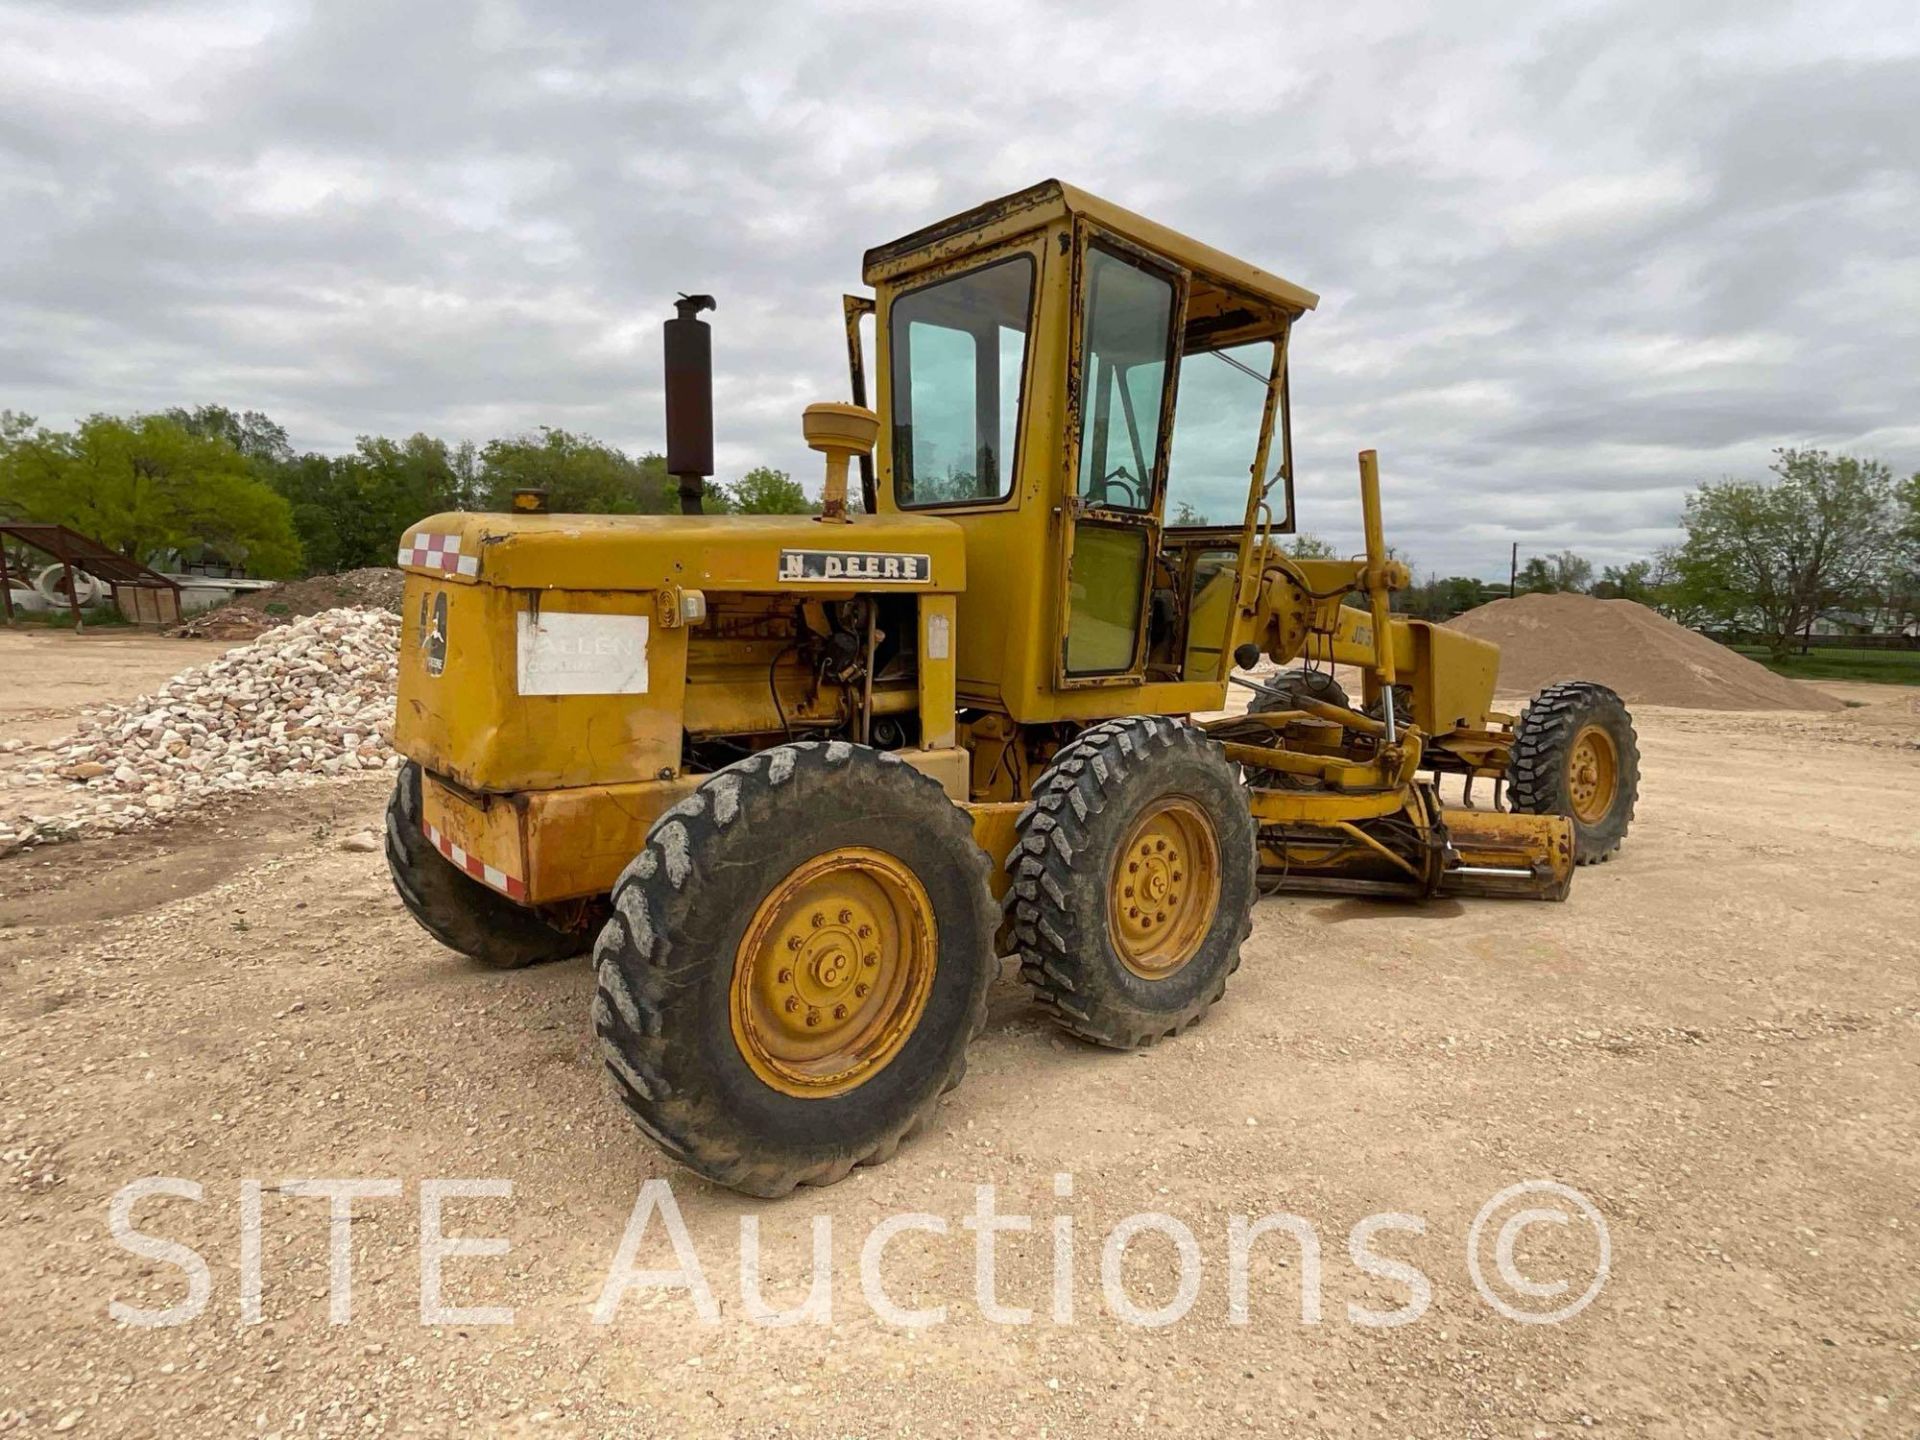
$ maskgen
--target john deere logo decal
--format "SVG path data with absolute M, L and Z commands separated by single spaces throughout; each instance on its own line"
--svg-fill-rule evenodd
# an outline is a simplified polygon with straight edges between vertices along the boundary
M 779 578 L 783 581 L 923 584 L 931 581 L 930 556 L 923 554 L 910 554 L 808 550 L 782 550 L 780 560 Z
M 443 675 L 446 660 L 447 595 L 443 589 L 433 596 L 430 609 L 429 597 L 423 593 L 420 601 L 418 632 L 420 648 L 426 652 L 426 667 L 430 678 Z

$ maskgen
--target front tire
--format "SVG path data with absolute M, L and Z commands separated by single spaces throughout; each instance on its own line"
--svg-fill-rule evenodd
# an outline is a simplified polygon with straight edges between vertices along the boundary
M 492 969 L 514 969 L 583 954 L 590 946 L 589 935 L 562 930 L 546 922 L 539 913 L 519 905 L 460 871 L 428 842 L 422 830 L 421 770 L 409 761 L 400 769 L 386 813 L 385 853 L 396 892 L 411 916 L 439 943 Z
M 1527 707 L 1516 728 L 1509 774 L 1509 793 L 1514 810 L 1529 813 L 1566 815 L 1573 823 L 1576 865 L 1603 863 L 1619 850 L 1630 828 L 1637 799 L 1640 766 L 1637 739 L 1627 707 L 1613 690 L 1593 682 L 1568 682 L 1543 688 Z
M 669 1155 L 717 1184 L 758 1196 L 781 1196 L 799 1184 L 832 1184 L 856 1165 L 884 1161 L 964 1073 L 966 1045 L 984 1022 L 997 916 L 989 891 L 987 858 L 974 842 L 971 822 L 935 781 L 889 754 L 835 740 L 777 746 L 718 772 L 660 818 L 613 891 L 613 911 L 595 948 L 598 982 L 592 1018 L 616 1093 L 640 1128 Z
M 1190 1026 L 1221 997 L 1250 930 L 1257 861 L 1256 829 L 1241 782 L 1216 743 L 1196 729 L 1163 716 L 1117 719 L 1092 727 L 1057 753 L 1018 821 L 1018 841 L 1006 864 L 1013 880 L 1006 899 L 1024 977 L 1057 1024 L 1077 1035 L 1111 1048 L 1136 1049 Z

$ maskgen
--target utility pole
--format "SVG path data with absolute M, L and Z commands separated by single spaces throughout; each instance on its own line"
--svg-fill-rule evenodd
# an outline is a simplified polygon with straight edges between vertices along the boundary
M 1509 599 L 1514 598 L 1517 593 L 1517 541 L 1513 541 L 1510 558 L 1510 570 Z

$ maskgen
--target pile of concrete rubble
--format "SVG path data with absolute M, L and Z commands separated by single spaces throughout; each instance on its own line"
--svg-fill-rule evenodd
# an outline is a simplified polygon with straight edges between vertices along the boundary
M 281 626 L 210 663 L 175 676 L 148 697 L 86 713 L 78 729 L 8 776 L 10 787 L 46 790 L 44 806 L 35 795 L 13 795 L 0 822 L 0 854 L 52 840 L 141 828 L 214 796 L 304 784 L 398 766 L 391 744 L 400 619 L 385 609 L 335 609 Z

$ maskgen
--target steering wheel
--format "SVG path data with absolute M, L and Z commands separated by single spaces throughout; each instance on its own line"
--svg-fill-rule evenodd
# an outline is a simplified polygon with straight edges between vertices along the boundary
M 1143 509 L 1142 493 L 1143 488 L 1138 480 L 1122 464 L 1099 479 L 1094 490 L 1095 504 L 1110 505 L 1109 490 L 1117 485 L 1127 493 L 1126 509 Z

